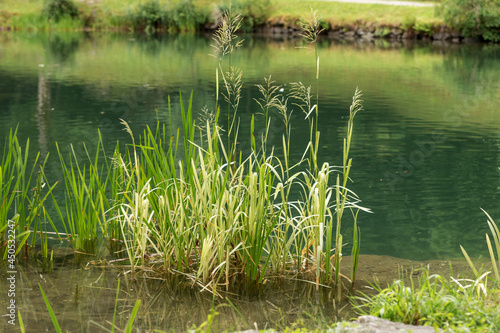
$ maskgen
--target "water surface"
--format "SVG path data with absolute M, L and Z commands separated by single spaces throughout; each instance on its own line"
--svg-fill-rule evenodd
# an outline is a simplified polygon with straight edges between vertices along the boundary
M 363 90 L 364 110 L 356 119 L 351 154 L 353 158 L 352 187 L 374 214 L 361 214 L 359 220 L 362 236 L 361 252 L 415 260 L 460 258 L 460 243 L 474 256 L 486 255 L 485 235 L 487 227 L 481 207 L 498 218 L 499 156 L 500 48 L 494 45 L 457 46 L 401 44 L 378 41 L 374 43 L 343 43 L 322 41 L 319 47 L 320 64 L 319 101 L 321 141 L 320 159 L 336 166 L 341 163 L 341 143 L 346 130 L 348 111 L 356 86 Z M 193 90 L 194 109 L 197 113 L 205 106 L 212 109 L 215 102 L 215 69 L 217 64 L 210 38 L 189 35 L 152 37 L 124 35 L 43 34 L 0 34 L 0 132 L 5 137 L 11 127 L 19 126 L 19 135 L 24 140 L 29 137 L 32 149 L 52 154 L 49 163 L 53 178 L 59 178 L 55 142 L 67 152 L 72 143 L 80 157 L 84 158 L 83 141 L 91 152 L 96 144 L 98 127 L 110 152 L 118 139 L 125 144 L 131 141 L 118 121 L 125 118 L 138 136 L 146 125 L 154 125 L 157 118 L 169 124 L 173 133 L 180 124 L 179 107 L 179 91 L 186 100 Z M 315 88 L 315 62 L 313 53 L 300 41 L 270 41 L 248 37 L 232 57 L 231 63 L 242 68 L 244 85 L 239 113 L 241 120 L 240 150 L 248 151 L 248 125 L 251 115 L 259 111 L 253 99 L 259 97 L 256 85 L 270 75 L 287 92 L 289 82 L 300 81 Z M 303 114 L 298 108 L 292 113 L 293 159 L 299 159 L 308 141 L 308 129 Z M 272 115 L 270 143 L 280 147 L 283 127 L 278 115 Z M 349 240 L 350 226 L 346 221 L 344 235 Z M 264 127 L 262 117 L 257 115 L 257 126 Z M 168 98 L 172 103 L 172 114 L 168 113 Z

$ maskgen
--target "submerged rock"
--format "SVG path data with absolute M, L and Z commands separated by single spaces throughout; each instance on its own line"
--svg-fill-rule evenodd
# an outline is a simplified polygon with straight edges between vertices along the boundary
M 374 316 L 360 316 L 357 320 L 349 324 L 349 326 L 338 328 L 337 333 L 345 332 L 368 333 L 404 333 L 408 332 L 417 333 L 426 333 L 437 332 L 433 327 L 425 326 L 408 325 L 401 323 L 392 322 L 388 320 L 379 318 Z

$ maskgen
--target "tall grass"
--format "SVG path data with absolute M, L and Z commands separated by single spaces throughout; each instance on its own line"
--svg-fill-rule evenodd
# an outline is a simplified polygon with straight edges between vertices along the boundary
M 259 110 L 252 118 L 250 126 L 250 152 L 238 151 L 239 125 L 238 107 L 243 83 L 243 72 L 231 64 L 231 54 L 242 44 L 236 33 L 240 26 L 240 18 L 227 11 L 214 39 L 214 50 L 219 62 L 216 72 L 216 104 L 199 123 L 193 117 L 193 93 L 186 102 L 180 94 L 181 128 L 174 130 L 158 121 L 155 128 L 147 127 L 138 137 L 125 122 L 121 123 L 130 136 L 131 143 L 124 147 L 117 146 L 109 162 L 100 135 L 95 153 L 85 150 L 86 158 L 81 161 L 71 146 L 69 157 L 58 151 L 62 172 L 61 189 L 64 193 L 64 204 L 57 195 L 50 192 L 31 200 L 40 208 L 49 193 L 56 213 L 52 218 L 43 207 L 43 212 L 51 223 L 57 216 L 65 231 L 58 234 L 69 242 L 77 254 L 96 254 L 98 242 L 102 241 L 113 255 L 123 256 L 131 274 L 182 274 L 216 293 L 218 285 L 230 286 L 241 281 L 257 285 L 272 275 L 300 275 L 314 280 L 318 289 L 322 285 L 335 288 L 338 301 L 342 284 L 340 270 L 343 243 L 342 224 L 345 212 L 352 211 L 356 223 L 359 199 L 348 188 L 351 164 L 349 154 L 355 116 L 361 109 L 361 93 L 356 89 L 350 110 L 342 161 L 337 167 L 329 163 L 318 164 L 319 131 L 318 90 L 316 86 L 316 105 L 312 101 L 311 88 L 301 83 L 293 83 L 289 92 L 268 77 L 259 88 L 263 98 L 257 99 Z M 302 109 L 310 129 L 310 139 L 300 161 L 292 161 L 289 151 L 293 144 L 291 115 L 294 108 Z M 281 118 L 286 126 L 282 138 L 282 151 L 278 153 L 266 143 L 272 117 Z M 22 160 L 14 133 L 10 153 L 3 163 L 11 173 L 27 174 L 25 163 L 12 164 L 14 160 Z M 353 264 L 359 254 L 359 234 L 355 223 L 353 246 Z M 265 128 L 260 138 L 256 138 L 254 126 L 263 113 Z M 310 42 L 315 43 L 320 28 L 314 23 L 306 28 L 315 36 Z M 316 81 L 319 76 L 319 57 L 315 53 Z M 352 286 L 356 269 L 354 264 L 351 279 L 345 277 Z M 15 185 L 26 190 L 29 180 Z M 12 198 L 3 194 L 10 206 Z M 42 171 L 40 180 L 48 182 Z
M 500 275 L 499 271 L 500 263 L 500 231 L 498 227 L 493 219 L 487 212 L 483 210 L 487 217 L 487 223 L 492 235 L 493 241 L 493 245 L 490 236 L 486 233 L 486 241 L 489 253 L 492 266 L 493 274 L 493 279 L 500 288 Z M 476 267 L 466 251 L 461 245 L 460 247 L 462 252 L 473 272 L 476 278 L 479 279 L 482 274 Z
M 34 159 L 30 161 L 29 146 L 29 138 L 24 146 L 24 152 L 18 139 L 17 130 L 11 130 L 5 144 L 0 167 L 0 249 L 4 258 L 7 253 L 6 240 L 8 233 L 6 228 L 12 228 L 15 234 L 16 256 L 24 246 L 28 252 L 28 244 L 33 247 L 38 238 L 39 233 L 42 237 L 42 242 L 46 242 L 46 221 L 45 201 L 56 185 L 49 186 L 45 181 L 43 170 L 48 157 L 41 161 L 39 152 Z M 48 247 L 44 246 L 44 248 L 46 252 Z M 45 257 L 49 254 L 45 252 Z

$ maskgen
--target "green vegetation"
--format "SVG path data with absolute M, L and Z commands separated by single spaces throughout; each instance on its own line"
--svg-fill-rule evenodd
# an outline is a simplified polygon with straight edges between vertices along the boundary
M 163 31 L 198 30 L 206 26 L 213 26 L 220 18 L 220 14 L 231 7 L 232 11 L 242 17 L 242 29 L 248 32 L 257 26 L 268 23 L 280 23 L 291 26 L 297 27 L 304 12 L 308 11 L 311 4 L 300 0 L 242 0 L 224 1 L 217 5 L 208 0 L 149 0 L 145 1 L 129 0 L 124 1 L 114 0 L 90 3 L 82 2 L 75 3 L 79 12 L 75 11 L 69 0 L 50 0 L 44 7 L 40 1 L 31 0 L 27 1 L 3 0 L 3 8 L 7 9 L 0 17 L 0 26 L 9 27 L 13 30 L 77 30 L 88 29 L 93 30 L 126 29 L 152 32 L 159 30 Z M 444 22 L 436 15 L 434 9 L 429 7 L 389 6 L 382 5 L 341 3 L 317 1 L 313 5 L 325 17 L 320 24 L 324 27 L 342 27 L 346 28 L 361 27 L 400 27 L 404 17 L 413 17 L 418 25 L 437 27 Z M 47 9 L 49 3 L 51 8 L 50 15 Z
M 214 109 L 205 111 L 205 117 L 199 121 L 193 119 L 193 93 L 187 104 L 180 95 L 181 128 L 176 130 L 158 121 L 155 129 L 147 128 L 138 139 L 126 122 L 121 121 L 131 139 L 131 145 L 124 147 L 117 144 L 112 156 L 106 154 L 100 135 L 94 153 L 85 149 L 85 161 L 79 160 L 72 146 L 70 155 L 66 156 L 58 149 L 63 178 L 60 185 L 64 190 L 63 199 L 52 191 L 58 183 L 52 183 L 43 172 L 45 161 L 40 167 L 33 199 L 29 198 L 32 172 L 27 166 L 27 152 L 23 156 L 14 132 L 10 135 L 2 164 L 2 196 L 4 203 L 0 212 L 5 218 L 0 230 L 5 231 L 10 217 L 19 237 L 29 241 L 32 249 L 37 241 L 37 234 L 46 235 L 47 222 L 55 230 L 53 221 L 56 217 L 64 227 L 64 233 L 54 230 L 59 240 L 67 241 L 78 255 L 96 255 L 99 241 L 105 245 L 111 256 L 118 257 L 122 268 L 147 275 L 183 275 L 215 293 L 218 285 L 229 287 L 244 279 L 249 284 L 260 284 L 272 276 L 301 276 L 314 280 L 317 288 L 321 285 L 336 288 L 336 298 L 340 300 L 342 282 L 340 273 L 343 239 L 341 231 L 345 213 L 351 212 L 355 223 L 360 206 L 358 197 L 347 188 L 351 164 L 349 154 L 355 115 L 362 109 L 360 91 L 356 89 L 350 109 L 341 166 L 319 165 L 317 156 L 319 144 L 317 91 L 314 105 L 312 88 L 299 83 L 292 84 L 290 92 L 280 92 L 281 87 L 269 78 L 259 88 L 263 96 L 257 103 L 267 123 L 261 138 L 255 131 L 255 114 L 250 125 L 250 151 L 241 151 L 238 145 L 239 122 L 238 111 L 242 82 L 242 71 L 232 65 L 232 55 L 241 43 L 236 33 L 242 19 L 227 12 L 214 38 L 214 55 L 220 60 L 216 70 L 216 97 Z M 291 166 L 289 158 L 291 129 L 290 115 L 292 103 L 303 110 L 309 124 L 310 140 L 301 160 Z M 267 144 L 269 124 L 274 114 L 282 119 L 286 127 L 280 154 Z M 303 23 L 310 44 L 316 49 L 320 18 L 312 11 L 311 19 Z M 359 254 L 359 232 L 355 232 L 353 258 L 355 263 Z M 55 213 L 48 214 L 47 197 L 51 197 Z M 344 277 L 352 288 L 356 272 L 355 267 L 350 278 Z M 319 57 L 316 53 L 314 70 L 319 78 Z
M 500 2 L 497 0 L 445 0 L 440 9 L 440 14 L 442 14 L 445 22 L 449 25 L 461 31 L 466 36 L 481 38 L 486 41 L 500 42 Z
M 488 223 L 494 242 L 493 247 L 489 235 L 486 235 L 486 241 L 490 255 L 493 272 L 493 276 L 489 277 L 492 271 L 484 272 L 477 269 L 463 248 L 463 253 L 471 268 L 475 277 L 474 279 L 456 279 L 452 277 L 448 278 L 438 275 L 429 276 L 428 270 L 422 270 L 416 285 L 413 277 L 414 271 L 407 277 L 403 277 L 384 289 L 379 284 L 371 284 L 376 293 L 373 297 L 363 293 L 353 298 L 359 313 L 372 315 L 398 322 L 416 325 L 424 325 L 456 332 L 486 332 L 495 331 L 500 325 L 500 279 L 497 262 L 500 254 L 500 232 L 492 218 L 486 213 L 488 217 Z
M 354 298 L 360 314 L 368 314 L 398 322 L 402 322 L 407 324 L 431 326 L 456 332 L 487 332 L 494 331 L 500 324 L 500 309 L 497 305 L 500 301 L 500 289 L 488 287 L 486 274 L 475 280 L 467 279 L 449 279 L 439 275 L 429 276 L 428 270 L 424 270 L 415 284 L 410 275 L 408 283 L 401 279 L 396 281 L 385 289 L 378 285 L 373 285 L 374 290 L 377 294 L 373 296 L 363 295 Z
M 42 16 L 45 16 L 52 20 L 57 22 L 66 17 L 70 19 L 74 19 L 78 18 L 79 14 L 78 8 L 75 3 L 71 0 L 46 0 L 43 7 L 42 12 Z

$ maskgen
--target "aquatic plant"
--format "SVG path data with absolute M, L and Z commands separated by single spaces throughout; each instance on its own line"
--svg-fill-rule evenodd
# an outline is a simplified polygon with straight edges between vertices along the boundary
M 239 120 L 238 108 L 243 82 L 243 72 L 231 64 L 231 55 L 241 43 L 236 33 L 240 24 L 240 18 L 224 13 L 223 21 L 214 38 L 214 48 L 219 59 L 216 75 L 216 102 L 214 111 L 207 110 L 206 117 L 197 124 L 192 111 L 193 92 L 187 102 L 180 93 L 180 113 L 183 123 L 177 130 L 158 121 L 155 128 L 147 127 L 138 138 L 126 122 L 121 123 L 130 136 L 130 145 L 116 147 L 109 161 L 99 133 L 95 153 L 83 146 L 83 159 L 71 145 L 68 156 L 57 147 L 61 167 L 60 192 L 52 193 L 55 183 L 43 197 L 37 189 L 29 202 L 42 211 L 31 219 L 39 222 L 27 229 L 47 235 L 49 230 L 41 220 L 47 220 L 54 229 L 53 219 L 59 218 L 65 233 L 55 231 L 60 238 L 70 243 L 78 257 L 98 254 L 98 242 L 105 244 L 112 255 L 125 258 L 111 260 L 109 264 L 120 265 L 131 274 L 181 274 L 215 293 L 219 284 L 228 288 L 236 281 L 258 286 L 274 274 L 285 276 L 298 274 L 315 280 L 317 290 L 322 285 L 336 288 L 336 298 L 340 299 L 341 282 L 340 267 L 343 240 L 341 232 L 344 210 L 352 210 L 355 223 L 360 200 L 347 188 L 351 163 L 349 153 L 355 115 L 361 110 L 361 92 L 356 90 L 350 110 L 346 137 L 343 144 L 344 153 L 341 166 L 333 166 L 329 163 L 318 166 L 317 151 L 320 135 L 318 128 L 318 107 L 311 102 L 311 88 L 299 83 L 292 84 L 291 92 L 284 92 L 269 76 L 259 88 L 263 96 L 257 102 L 266 124 L 260 138 L 256 138 L 255 129 L 260 112 L 253 115 L 250 125 L 250 151 L 238 151 Z M 292 108 L 302 109 L 309 124 L 310 138 L 302 158 L 292 163 L 289 154 L 292 143 Z M 285 127 L 282 139 L 282 151 L 268 146 L 269 121 L 276 116 L 282 119 Z M 219 94 L 227 104 L 227 127 L 219 125 L 220 115 Z M 355 263 L 359 254 L 359 234 L 355 225 L 353 253 Z M 51 217 L 42 202 L 50 195 L 56 213 Z M 18 149 L 13 138 L 12 159 L 4 159 L 5 166 L 18 159 Z M 42 166 L 36 188 L 42 188 L 42 182 L 48 183 Z M 27 174 L 25 165 L 20 163 L 17 172 L 23 175 Z M 18 185 L 27 193 L 31 180 Z M 48 258 L 47 244 L 43 239 L 44 257 Z M 355 264 L 349 281 L 352 286 L 356 268 Z M 223 85 L 220 93 L 218 77 Z
M 487 288 L 482 277 L 475 280 L 465 279 L 446 279 L 439 275 L 429 275 L 428 269 L 423 269 L 416 283 L 412 280 L 413 271 L 407 278 L 403 276 L 385 288 L 377 284 L 370 285 L 377 294 L 371 296 L 364 293 L 353 298 L 358 313 L 362 315 L 372 315 L 398 322 L 409 324 L 431 326 L 449 331 L 460 332 L 485 332 L 494 331 L 500 324 L 500 309 L 498 305 L 500 298 L 500 293 L 498 289 Z
M 493 278 L 500 287 L 500 275 L 499 271 L 500 263 L 500 231 L 496 224 L 492 218 L 487 212 L 483 210 L 487 217 L 488 218 L 487 223 L 492 235 L 493 241 L 493 246 L 490 237 L 487 233 L 486 236 L 486 241 L 491 261 L 493 272 Z M 462 252 L 473 272 L 477 280 L 480 278 L 482 274 L 476 267 L 466 251 L 461 245 L 460 247 Z M 495 249 L 496 251 L 496 257 L 495 254 Z
M 124 332 L 129 333 L 133 332 L 134 324 L 139 308 L 141 304 L 141 300 L 136 300 L 133 308 L 130 313 L 126 326 L 122 330 L 118 328 L 115 322 L 118 305 L 118 297 L 120 289 L 120 280 L 118 280 L 115 304 L 114 308 L 113 319 L 111 323 L 111 328 L 109 329 L 95 322 L 90 321 L 100 328 L 112 333 L 117 329 Z M 60 326 L 59 322 L 51 305 L 41 285 L 38 284 L 43 299 L 46 306 L 52 322 L 55 332 L 59 333 L 63 332 Z M 21 332 L 25 332 L 25 328 L 24 324 L 22 320 L 21 312 L 19 310 L 18 315 Z
M 25 245 L 25 256 L 28 256 L 29 246 L 34 247 L 39 235 L 41 235 L 46 258 L 48 254 L 46 244 L 46 234 L 43 230 L 48 222 L 54 227 L 52 221 L 45 220 L 46 215 L 45 202 L 56 185 L 49 186 L 45 181 L 43 170 L 48 158 L 41 160 L 39 152 L 32 161 L 29 152 L 29 138 L 24 146 L 24 152 L 18 140 L 16 130 L 11 130 L 6 140 L 0 166 L 0 248 L 3 258 L 6 258 L 8 248 L 15 248 L 15 255 L 17 255 Z
M 93 160 L 84 144 L 84 149 L 88 159 L 89 166 L 83 165 L 78 159 L 73 146 L 71 146 L 71 152 L 69 158 L 69 165 L 66 163 L 65 158 L 61 152 L 58 145 L 56 145 L 60 161 L 63 178 L 62 182 L 65 188 L 65 202 L 64 209 L 54 195 L 52 195 L 53 203 L 59 218 L 63 225 L 65 231 L 65 235 L 75 251 L 90 254 L 96 254 L 99 235 L 101 234 L 105 237 L 109 237 L 109 229 L 104 222 L 106 219 L 105 214 L 110 207 L 106 194 L 110 173 L 105 154 L 102 159 L 99 152 L 104 151 L 102 144 L 102 140 L 99 133 L 98 142 L 94 158 Z

